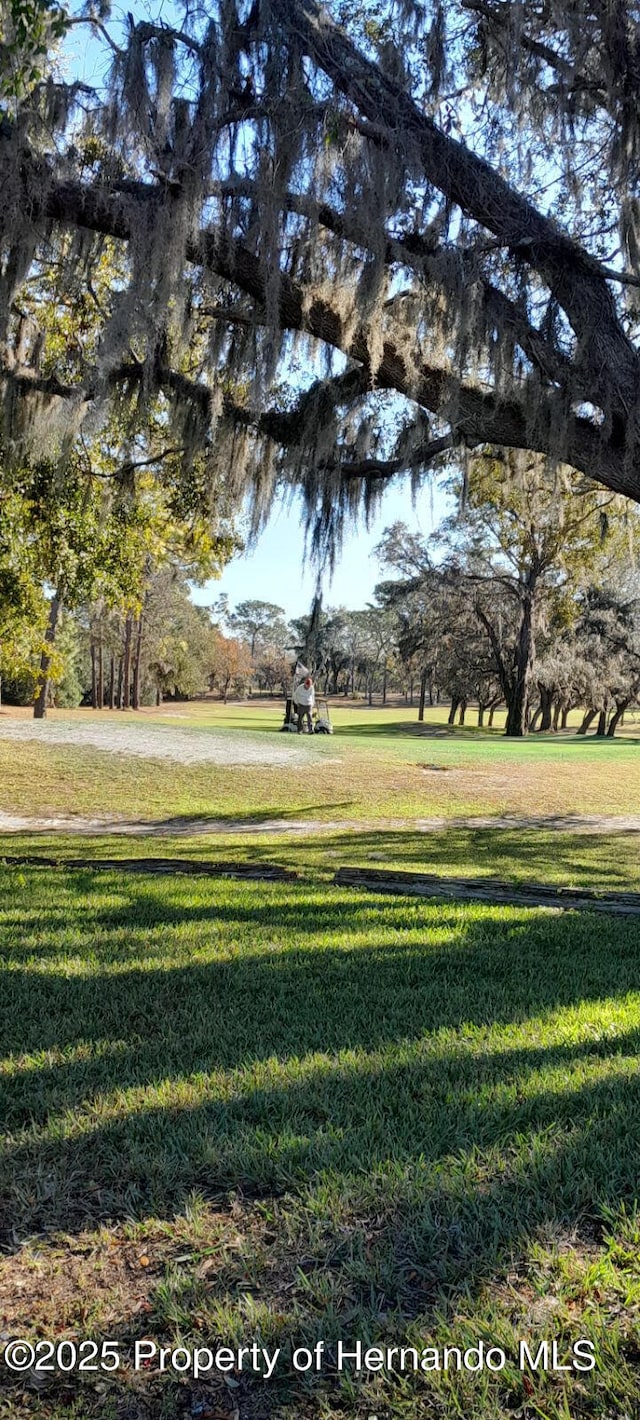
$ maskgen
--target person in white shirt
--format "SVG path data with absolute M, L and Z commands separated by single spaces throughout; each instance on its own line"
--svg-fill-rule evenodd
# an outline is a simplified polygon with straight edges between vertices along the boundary
M 304 680 L 298 683 L 294 688 L 293 701 L 298 720 L 298 733 L 303 732 L 305 720 L 308 733 L 313 733 L 313 722 L 312 713 L 315 703 L 315 690 L 311 676 L 306 676 Z

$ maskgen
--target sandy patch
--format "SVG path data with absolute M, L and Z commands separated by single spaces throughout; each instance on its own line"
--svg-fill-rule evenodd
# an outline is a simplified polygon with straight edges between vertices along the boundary
M 211 762 L 223 765 L 298 766 L 309 764 L 321 759 L 323 763 L 329 762 L 321 752 L 320 738 L 285 736 L 230 731 L 223 733 L 200 729 L 191 729 L 133 723 L 118 724 L 113 721 L 82 723 L 77 720 L 40 721 L 8 718 L 0 721 L 0 739 L 76 747 L 91 747 L 110 753 L 168 760 L 186 764 Z

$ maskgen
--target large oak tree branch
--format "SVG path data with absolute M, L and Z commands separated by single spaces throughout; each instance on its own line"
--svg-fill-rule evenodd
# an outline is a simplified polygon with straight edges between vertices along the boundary
M 507 399 L 458 378 L 452 371 L 423 364 L 410 371 L 404 354 L 390 335 L 384 343 L 382 358 L 374 375 L 371 371 L 367 331 L 361 326 L 353 330 L 327 296 L 314 296 L 282 272 L 279 293 L 279 318 L 282 328 L 303 331 L 343 352 L 363 368 L 373 387 L 394 389 L 458 428 L 461 438 L 470 444 L 486 442 L 554 454 L 614 490 L 640 501 L 640 480 L 631 460 L 624 458 L 624 443 L 614 446 L 605 429 L 597 429 L 590 421 L 569 415 L 552 389 L 545 400 L 536 399 L 537 413 L 534 427 L 528 415 L 526 382 Z M 42 199 L 34 199 L 34 184 L 28 183 L 30 220 L 44 225 L 53 221 L 76 229 L 81 226 L 128 242 L 139 223 L 140 212 L 146 212 L 149 223 L 171 197 L 161 185 L 130 182 L 126 192 L 114 194 L 110 188 L 74 182 L 42 184 Z M 267 275 L 259 257 L 244 245 L 215 230 L 203 231 L 188 242 L 187 258 L 232 283 L 254 299 L 259 310 L 266 307 Z M 558 447 L 557 426 L 567 429 L 562 447 Z M 209 399 L 206 385 L 199 384 L 200 398 Z
M 477 255 L 471 250 L 458 252 L 461 261 L 468 266 L 470 282 L 481 287 L 486 312 L 502 333 L 508 331 L 520 346 L 526 356 L 545 378 L 571 388 L 574 398 L 588 398 L 589 384 L 573 367 L 567 356 L 556 348 L 527 318 L 523 310 L 479 271 Z M 371 233 L 366 221 L 351 213 L 339 211 L 325 202 L 319 203 L 305 195 L 287 192 L 283 203 L 289 211 L 307 218 L 365 251 L 372 249 Z M 388 236 L 383 259 L 387 265 L 401 264 L 436 283 L 441 277 L 436 264 L 438 251 L 430 240 L 419 233 L 410 233 L 399 237 Z M 221 191 L 255 197 L 257 193 L 256 184 L 249 179 L 222 184 Z
M 314 0 L 271 0 L 280 24 L 301 40 L 310 56 L 365 118 L 386 124 L 401 146 L 420 154 L 426 179 L 539 273 L 568 317 L 579 343 L 581 359 L 591 375 L 594 400 L 607 410 L 611 404 L 626 416 L 635 408 L 640 377 L 640 359 L 618 321 L 615 305 L 598 261 L 505 180 L 489 163 L 437 127 L 401 86 L 366 58 Z

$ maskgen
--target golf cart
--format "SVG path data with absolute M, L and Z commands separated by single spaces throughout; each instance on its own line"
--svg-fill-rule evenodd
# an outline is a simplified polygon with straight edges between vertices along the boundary
M 317 702 L 312 711 L 313 727 L 313 734 L 333 734 L 333 728 L 330 716 L 328 700 L 324 698 Z M 298 714 L 292 697 L 287 697 L 284 718 L 281 730 L 287 732 L 298 733 Z

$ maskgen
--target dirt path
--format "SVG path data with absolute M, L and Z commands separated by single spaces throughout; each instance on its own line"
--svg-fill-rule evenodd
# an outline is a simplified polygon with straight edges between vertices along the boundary
M 640 815 L 581 815 L 501 816 L 353 819 L 328 820 L 314 819 L 281 819 L 245 820 L 198 817 L 180 817 L 161 820 L 130 820 L 114 817 L 50 816 L 35 817 L 19 816 L 0 811 L 0 834 L 41 832 L 83 836 L 120 835 L 139 837 L 183 837 L 226 835 L 252 836 L 319 835 L 334 833 L 411 832 L 428 834 L 448 830 L 500 830 L 505 831 L 534 830 L 580 834 L 640 833 Z

